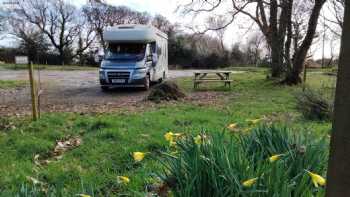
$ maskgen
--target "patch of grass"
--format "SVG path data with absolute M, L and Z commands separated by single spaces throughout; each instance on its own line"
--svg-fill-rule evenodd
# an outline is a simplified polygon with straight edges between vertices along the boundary
M 70 113 L 57 113 L 43 114 L 43 118 L 36 122 L 31 122 L 27 119 L 11 118 L 11 126 L 0 132 L 0 194 L 18 194 L 22 187 L 24 191 L 33 191 L 32 182 L 27 180 L 27 177 L 33 177 L 44 183 L 54 192 L 64 191 L 65 196 L 80 193 L 88 193 L 97 196 L 116 196 L 120 195 L 139 196 L 145 196 L 145 187 L 148 183 L 153 181 L 152 177 L 161 167 L 158 161 L 161 151 L 168 149 L 168 143 L 163 138 L 164 133 L 169 131 L 186 133 L 194 135 L 203 132 L 210 134 L 221 132 L 229 123 L 237 123 L 240 128 L 245 129 L 252 127 L 246 120 L 264 117 L 264 121 L 282 124 L 293 130 L 313 132 L 317 136 L 322 136 L 330 132 L 331 126 L 330 121 L 315 121 L 305 120 L 295 108 L 296 100 L 294 96 L 302 87 L 298 86 L 292 87 L 277 85 L 270 81 L 266 80 L 266 70 L 257 70 L 233 75 L 232 89 L 224 90 L 229 99 L 224 105 L 195 105 L 184 102 L 180 102 L 170 105 L 161 105 L 143 112 L 137 112 L 90 115 L 82 115 Z M 68 136 L 80 136 L 82 140 L 81 146 L 64 154 L 62 159 L 40 167 L 35 165 L 33 159 L 36 154 L 47 155 L 52 151 L 57 140 Z M 322 86 L 316 82 L 329 80 L 329 76 L 315 73 L 309 76 L 309 85 L 313 87 Z M 188 93 L 193 93 L 193 82 L 191 78 L 176 79 L 180 87 Z M 135 163 L 130 155 L 135 151 L 149 152 L 141 163 Z M 210 84 L 196 91 L 222 91 L 220 84 Z M 127 186 L 117 183 L 117 176 L 128 176 L 131 181 Z M 43 192 L 41 196 L 47 196 Z
M 50 65 L 34 64 L 34 68 L 36 69 L 47 70 L 54 70 L 69 71 L 88 70 L 95 70 L 99 68 L 95 67 L 87 66 L 67 65 Z M 21 70 L 28 69 L 28 66 L 26 65 L 7 64 L 0 64 L 0 69 L 15 70 Z
M 27 85 L 27 81 L 23 80 L 0 80 L 0 89 L 7 89 L 14 88 L 23 87 Z

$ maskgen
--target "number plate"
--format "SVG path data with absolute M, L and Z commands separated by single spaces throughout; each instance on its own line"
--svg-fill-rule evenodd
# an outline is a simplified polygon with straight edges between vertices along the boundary
M 112 83 L 125 83 L 126 80 L 124 79 L 112 79 Z

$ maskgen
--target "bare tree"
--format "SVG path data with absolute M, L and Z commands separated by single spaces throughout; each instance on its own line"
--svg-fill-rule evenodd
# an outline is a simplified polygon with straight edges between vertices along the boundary
M 0 40 L 3 39 L 4 36 L 3 35 L 6 31 L 5 32 L 7 24 L 6 17 L 7 19 L 6 14 L 6 13 L 4 9 L 2 8 L 0 8 Z
M 1 33 L 4 29 L 5 23 L 5 18 L 4 14 L 0 8 L 0 31 Z
M 295 50 L 293 61 L 291 61 L 289 57 L 292 34 L 292 22 L 293 4 L 295 0 L 286 0 L 282 1 L 272 0 L 267 1 L 261 0 L 249 1 L 245 1 L 232 0 L 231 5 L 233 10 L 229 13 L 232 19 L 238 14 L 242 14 L 254 21 L 264 35 L 271 50 L 271 71 L 272 77 L 279 77 L 284 73 L 286 66 L 291 63 L 292 67 L 285 80 L 289 84 L 296 84 L 301 82 L 300 74 L 309 48 L 310 48 L 316 30 L 319 13 L 326 0 L 315 0 L 307 22 L 307 30 L 303 40 L 297 50 Z M 213 1 L 195 0 L 188 4 L 184 5 L 186 12 L 198 13 L 203 12 L 213 12 L 220 7 L 221 4 L 228 3 L 227 1 L 217 0 Z M 221 28 L 224 28 L 231 24 L 233 20 L 231 20 Z
M 233 20 L 237 14 L 242 14 L 246 16 L 256 23 L 259 28 L 264 35 L 271 49 L 272 67 L 271 73 L 273 77 L 279 77 L 283 72 L 283 53 L 280 52 L 284 50 L 284 41 L 286 32 L 287 24 L 290 20 L 292 0 L 283 1 L 279 4 L 277 0 L 263 1 L 264 0 L 250 1 L 239 1 L 233 0 L 231 4 L 232 12 L 229 13 L 232 19 L 225 24 L 222 28 L 225 28 L 233 22 Z M 203 12 L 212 12 L 219 8 L 221 4 L 227 2 L 219 0 L 209 2 L 205 1 L 198 0 L 194 1 L 190 4 L 185 5 L 185 10 L 187 6 L 187 11 L 196 13 Z M 200 8 L 195 8 L 195 4 L 200 5 Z
M 87 20 L 90 25 L 94 30 L 99 39 L 100 43 L 104 50 L 106 49 L 105 42 L 103 36 L 103 32 L 107 26 L 111 26 L 123 24 L 147 24 L 150 20 L 150 16 L 146 13 L 142 13 L 134 11 L 124 6 L 113 6 L 108 4 L 101 0 L 90 0 L 88 5 L 86 5 L 83 9 L 84 14 Z
M 166 33 L 168 33 L 173 30 L 174 27 L 173 26 L 169 20 L 165 17 L 161 15 L 155 15 L 152 20 L 152 25 L 162 31 Z
M 308 52 L 313 42 L 314 37 L 316 33 L 317 23 L 318 25 L 318 19 L 320 15 L 320 12 L 325 2 L 325 0 L 315 0 L 313 5 L 311 9 L 311 11 L 307 25 L 305 36 L 303 38 L 299 47 L 294 49 L 295 51 L 293 56 L 292 67 L 290 71 L 287 74 L 285 81 L 288 84 L 297 84 L 302 82 L 300 75 L 302 73 L 304 66 L 305 61 L 307 57 Z
M 246 52 L 249 64 L 253 64 L 257 66 L 262 54 L 262 45 L 264 44 L 264 40 L 263 35 L 258 34 L 260 33 L 256 33 L 252 35 L 248 41 L 246 48 Z
M 327 187 L 326 196 L 330 197 L 341 196 L 350 196 L 350 186 L 349 188 L 350 180 L 350 171 L 347 169 L 350 165 L 350 145 L 349 141 L 350 137 L 350 131 L 349 133 L 350 123 L 349 119 L 350 113 L 350 92 L 348 87 L 350 83 L 350 68 L 348 65 L 350 61 L 350 1 L 345 1 L 345 13 L 343 27 L 342 39 L 338 74 L 336 90 L 335 105 L 333 126 L 330 149 L 330 155 L 327 179 Z
M 28 55 L 30 61 L 35 62 L 39 59 L 39 55 L 45 54 L 49 49 L 49 45 L 43 33 L 34 25 L 24 20 L 15 13 L 12 14 L 12 15 L 8 17 L 8 22 L 9 20 L 8 27 L 10 28 L 8 31 L 9 33 L 19 39 L 19 49 Z
M 26 1 L 18 1 L 20 9 L 17 10 L 17 13 L 29 22 L 33 24 L 45 34 L 48 38 L 53 46 L 58 52 L 60 56 L 61 62 L 63 64 L 70 61 L 75 56 L 73 46 L 78 37 L 81 36 L 82 29 L 83 25 L 79 23 L 78 19 L 80 17 L 76 8 L 72 5 L 63 0 L 50 0 L 46 1 L 42 0 L 30 0 Z M 87 33 L 85 39 L 87 44 L 82 49 L 86 50 L 87 46 L 90 42 L 92 35 Z M 78 49 L 79 53 L 82 51 Z
M 77 24 L 77 32 L 78 42 L 76 43 L 77 45 L 72 56 L 72 58 L 74 58 L 78 57 L 80 65 L 81 64 L 83 63 L 83 57 L 84 53 L 92 44 L 95 40 L 96 36 L 96 32 L 95 34 L 94 29 L 88 22 L 88 20 L 86 16 L 84 14 L 83 16 L 78 19 L 80 19 Z
M 332 24 L 335 24 L 340 29 L 344 28 L 343 27 L 343 19 L 344 21 L 343 15 L 344 17 L 345 0 L 330 0 L 329 5 L 328 7 L 331 14 L 331 17 L 327 17 L 326 20 Z M 334 29 L 330 27 L 329 29 L 335 34 L 340 37 L 341 31 L 333 30 Z
M 205 29 L 217 29 L 214 31 L 216 35 L 220 41 L 221 47 L 222 52 L 225 52 L 224 39 L 225 34 L 226 30 L 226 28 L 219 28 L 227 24 L 227 20 L 224 15 L 223 17 L 222 15 L 220 16 L 214 17 L 212 16 L 208 18 L 207 17 L 207 21 L 208 27 Z

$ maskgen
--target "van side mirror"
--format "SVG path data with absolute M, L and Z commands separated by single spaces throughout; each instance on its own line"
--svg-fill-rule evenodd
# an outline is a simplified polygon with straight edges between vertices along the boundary
M 151 54 L 149 55 L 147 55 L 146 60 L 147 62 L 152 61 L 153 61 L 153 55 Z
M 95 58 L 95 63 L 101 63 L 103 59 L 103 55 L 96 55 Z

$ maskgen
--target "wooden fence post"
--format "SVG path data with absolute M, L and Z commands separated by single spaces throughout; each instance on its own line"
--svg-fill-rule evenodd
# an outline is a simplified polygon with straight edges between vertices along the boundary
M 34 79 L 33 64 L 31 61 L 28 65 L 29 71 L 29 77 L 31 89 L 31 93 L 32 107 L 32 116 L 34 121 L 36 121 L 38 118 L 38 113 L 37 98 L 35 81 Z

